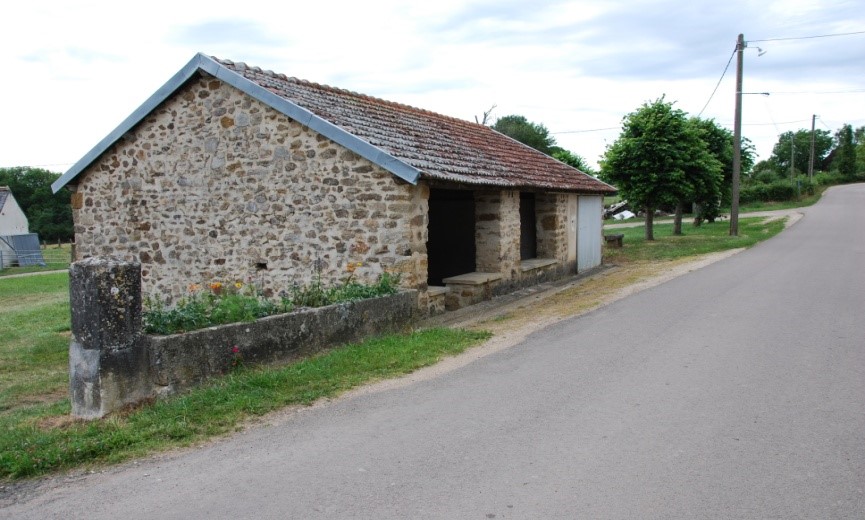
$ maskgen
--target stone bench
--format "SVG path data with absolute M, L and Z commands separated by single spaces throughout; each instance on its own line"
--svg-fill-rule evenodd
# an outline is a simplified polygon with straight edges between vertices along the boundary
M 624 234 L 611 234 L 609 235 L 604 235 L 605 242 L 608 246 L 616 248 L 620 248 L 623 246 L 623 242 Z
M 446 278 L 442 281 L 450 291 L 446 295 L 446 310 L 456 310 L 463 307 L 475 304 L 488 299 L 492 298 L 492 289 L 495 283 L 502 279 L 501 273 L 473 272 Z

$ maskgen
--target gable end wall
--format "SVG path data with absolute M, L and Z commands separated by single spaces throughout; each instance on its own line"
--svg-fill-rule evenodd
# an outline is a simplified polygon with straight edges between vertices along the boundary
M 353 273 L 354 279 L 371 283 L 384 271 L 400 273 L 405 287 L 424 288 L 426 281 L 426 230 L 428 187 L 404 183 L 389 172 L 211 76 L 203 74 L 178 91 L 81 174 L 72 197 L 77 259 L 101 254 L 142 262 L 142 288 L 145 294 L 175 302 L 194 283 L 252 281 L 269 296 L 297 284 L 311 283 L 319 276 L 326 285 L 348 278 L 348 264 L 363 264 Z

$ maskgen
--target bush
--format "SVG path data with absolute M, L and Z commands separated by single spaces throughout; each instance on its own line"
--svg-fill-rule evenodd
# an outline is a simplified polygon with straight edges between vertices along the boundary
M 793 184 L 788 180 L 781 180 L 770 183 L 755 183 L 743 187 L 740 192 L 740 203 L 766 202 L 776 202 L 794 200 L 801 195 L 814 194 L 814 183 L 803 177 L 798 177 L 797 184 Z
M 821 172 L 813 175 L 813 183 L 818 186 L 825 186 L 837 184 L 840 182 L 840 179 L 836 176 L 826 172 Z

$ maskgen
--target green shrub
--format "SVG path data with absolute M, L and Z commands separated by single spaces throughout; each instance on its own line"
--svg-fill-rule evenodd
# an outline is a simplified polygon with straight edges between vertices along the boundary
M 152 334 L 170 334 L 189 331 L 227 323 L 247 322 L 271 315 L 289 312 L 297 307 L 320 307 L 332 304 L 393 294 L 399 290 L 399 276 L 383 273 L 375 284 L 363 284 L 355 281 L 351 275 L 342 283 L 332 287 L 325 287 L 319 278 L 309 285 L 292 287 L 289 292 L 281 291 L 281 298 L 277 301 L 265 298 L 252 285 L 244 286 L 239 283 L 224 285 L 218 282 L 210 283 L 207 290 L 197 283 L 189 286 L 190 295 L 179 300 L 175 306 L 168 308 L 162 300 L 149 298 L 145 299 L 144 332 Z
M 814 194 L 814 183 L 803 177 L 797 178 L 797 184 L 793 184 L 790 180 L 779 180 L 767 184 L 758 182 L 744 186 L 740 191 L 740 203 L 769 202 L 776 202 L 794 200 L 801 195 Z

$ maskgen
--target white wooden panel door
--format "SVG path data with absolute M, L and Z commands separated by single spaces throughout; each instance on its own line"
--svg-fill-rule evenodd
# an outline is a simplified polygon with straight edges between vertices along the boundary
M 581 272 L 599 266 L 601 261 L 602 225 L 602 196 L 580 196 L 578 204 L 577 261 L 577 271 Z

